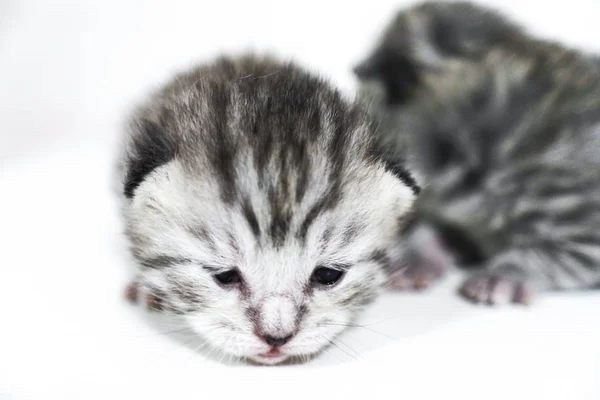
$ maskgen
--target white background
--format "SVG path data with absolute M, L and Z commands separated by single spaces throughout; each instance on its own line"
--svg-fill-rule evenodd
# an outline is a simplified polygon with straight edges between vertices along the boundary
M 377 398 L 600 399 L 600 293 L 543 295 L 533 307 L 492 309 L 468 305 L 453 295 L 460 276 L 452 276 L 428 294 L 387 294 L 364 318 L 365 327 L 349 331 L 329 351 L 309 365 L 268 368 L 224 365 L 197 352 L 187 339 L 168 333 L 173 322 L 148 317 L 123 302 L 120 293 L 129 273 L 109 178 L 114 142 L 121 120 L 134 101 L 176 71 L 221 52 L 249 50 L 267 51 L 294 59 L 328 77 L 351 95 L 355 85 L 350 69 L 363 56 L 396 9 L 410 3 L 405 1 L 189 1 L 58 1 L 0 0 L 0 393 L 20 398 L 224 398 L 244 396 L 267 398 L 320 398 L 357 395 Z M 528 26 L 531 31 L 591 51 L 600 51 L 599 1 L 488 1 Z

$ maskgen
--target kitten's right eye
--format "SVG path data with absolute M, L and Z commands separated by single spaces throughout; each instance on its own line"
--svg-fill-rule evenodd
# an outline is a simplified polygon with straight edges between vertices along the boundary
M 230 286 L 228 285 L 233 285 L 241 282 L 241 278 L 239 273 L 237 269 L 232 269 L 227 271 L 219 273 L 220 274 L 215 274 L 214 277 L 220 284 Z

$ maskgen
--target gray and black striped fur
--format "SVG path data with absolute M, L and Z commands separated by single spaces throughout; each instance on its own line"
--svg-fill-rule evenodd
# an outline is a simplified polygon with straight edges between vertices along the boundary
M 379 292 L 386 282 L 386 260 L 419 188 L 401 165 L 385 163 L 375 152 L 374 129 L 364 109 L 348 101 L 323 80 L 297 66 L 266 57 L 249 56 L 225 57 L 179 74 L 138 109 L 132 119 L 121 164 L 126 233 L 140 271 L 129 291 L 129 297 L 143 300 L 152 307 L 181 315 L 212 347 L 232 355 L 265 363 L 278 363 L 292 356 L 306 356 L 322 350 Z M 314 274 L 319 267 L 342 277 L 331 284 L 322 284 Z
M 484 270 L 474 273 L 461 288 L 462 294 L 475 302 L 529 302 L 532 291 L 591 288 L 600 282 L 600 69 L 595 58 L 557 44 L 533 38 L 496 12 L 468 3 L 430 2 L 399 12 L 372 54 L 355 70 L 362 82 L 363 94 L 371 101 L 373 115 L 381 121 L 382 149 L 391 160 L 409 161 L 417 170 L 424 185 L 417 207 L 422 226 L 429 226 L 459 257 L 457 262 L 483 266 Z M 426 262 L 414 262 L 400 286 L 425 286 L 444 269 Z M 427 254 L 427 248 L 407 252 Z

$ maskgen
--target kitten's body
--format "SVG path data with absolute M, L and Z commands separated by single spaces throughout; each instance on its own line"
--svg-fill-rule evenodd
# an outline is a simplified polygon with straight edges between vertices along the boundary
M 462 249 L 470 252 L 470 260 L 486 268 L 474 274 L 462 287 L 462 293 L 473 301 L 495 303 L 507 301 L 528 302 L 532 290 L 588 288 L 600 283 L 600 71 L 594 59 L 559 45 L 532 39 L 493 12 L 465 3 L 427 3 L 399 14 L 373 55 L 356 70 L 368 90 L 377 82 L 370 96 L 374 115 L 381 120 L 382 146 L 388 157 L 411 161 L 426 183 L 418 204 L 419 216 L 435 225 L 440 222 L 454 229 L 449 237 L 456 242 L 460 233 Z
M 129 298 L 145 300 L 152 307 L 183 315 L 190 325 L 213 347 L 230 354 L 267 363 L 278 363 L 291 356 L 304 356 L 322 350 L 384 286 L 386 253 L 392 248 L 400 226 L 415 197 L 408 174 L 397 167 L 393 169 L 374 154 L 373 127 L 361 108 L 346 101 L 330 85 L 293 65 L 269 59 L 249 56 L 221 59 L 179 75 L 138 110 L 133 119 L 122 164 L 126 230 L 140 273 L 128 292 Z

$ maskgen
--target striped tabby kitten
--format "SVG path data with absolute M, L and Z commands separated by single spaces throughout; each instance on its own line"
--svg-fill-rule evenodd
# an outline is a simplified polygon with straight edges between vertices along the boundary
M 419 223 L 414 224 L 414 236 L 429 237 L 428 241 L 416 238 L 403 250 L 408 269 L 396 285 L 403 288 L 426 287 L 452 263 L 484 267 L 472 274 L 459 289 L 471 301 L 493 304 L 509 302 L 527 303 L 536 291 L 592 288 L 600 282 L 600 71 L 596 59 L 557 44 L 531 38 L 497 13 L 468 3 L 429 3 L 422 4 L 398 14 L 371 55 L 355 69 L 376 118 L 381 120 L 382 148 L 391 160 L 411 162 L 426 185 L 418 202 Z M 455 258 L 429 257 L 443 250 Z
M 354 319 L 358 312 L 377 296 L 387 281 L 386 254 L 396 246 L 397 234 L 418 190 L 406 171 L 375 156 L 374 128 L 363 108 L 346 100 L 328 83 L 293 64 L 256 56 L 225 57 L 182 73 L 148 99 L 133 116 L 122 161 L 122 187 L 126 233 L 139 270 L 128 290 L 128 297 L 153 308 L 179 315 L 215 350 L 266 364 L 277 364 L 293 356 L 303 357 L 320 352 Z

